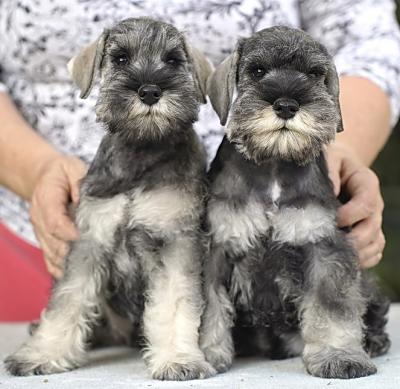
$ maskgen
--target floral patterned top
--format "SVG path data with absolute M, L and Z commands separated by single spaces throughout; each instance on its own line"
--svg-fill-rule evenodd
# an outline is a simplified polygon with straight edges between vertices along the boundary
M 94 106 L 96 99 L 96 91 L 86 100 L 78 99 L 79 92 L 72 83 L 67 72 L 66 63 L 81 48 L 97 38 L 103 29 L 127 17 L 149 16 L 169 22 L 185 32 L 190 42 L 205 52 L 213 64 L 218 64 L 233 48 L 238 37 L 247 36 L 260 29 L 275 25 L 286 25 L 302 28 L 326 45 L 334 58 L 340 74 L 348 74 L 366 77 L 381 87 L 391 99 L 392 123 L 396 121 L 400 106 L 400 34 L 394 16 L 394 4 L 391 0 L 169 0 L 0 0 L 0 91 L 8 93 L 32 127 L 58 149 L 66 153 L 78 156 L 87 162 L 92 159 L 103 133 L 95 121 Z M 32 243 L 36 243 L 28 217 L 27 204 L 16 195 L 0 187 L 0 220 L 16 233 Z M 202 108 L 196 129 L 206 145 L 211 160 L 215 153 L 223 133 L 216 116 L 208 104 Z

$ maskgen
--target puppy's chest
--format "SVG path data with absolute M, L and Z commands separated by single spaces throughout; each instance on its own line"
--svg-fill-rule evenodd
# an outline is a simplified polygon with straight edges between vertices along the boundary
M 200 199 L 178 187 L 167 186 L 146 190 L 140 187 L 124 193 L 107 198 L 100 198 L 89 196 L 83 196 L 76 217 L 78 226 L 83 237 L 89 238 L 106 246 L 113 247 L 116 233 L 122 233 L 139 228 L 159 235 L 172 234 L 183 228 L 185 220 L 190 226 L 201 211 Z
M 267 239 L 267 241 L 283 244 L 288 244 L 296 246 L 316 242 L 332 233 L 335 227 L 335 217 L 334 212 L 310 201 L 304 201 L 301 206 L 292 205 L 285 198 L 285 190 L 277 180 L 272 180 L 263 190 L 256 193 L 249 191 L 246 197 L 239 202 L 232 200 L 228 194 L 226 198 L 211 199 L 208 206 L 208 218 L 213 238 L 216 243 L 222 244 L 236 254 L 245 253 Z

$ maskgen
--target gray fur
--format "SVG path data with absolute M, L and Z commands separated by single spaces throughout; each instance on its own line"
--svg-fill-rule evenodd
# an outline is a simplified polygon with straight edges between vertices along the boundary
M 139 328 L 145 342 L 144 358 L 154 379 L 181 380 L 207 377 L 215 373 L 198 346 L 198 332 L 203 305 L 200 276 L 204 246 L 200 226 L 203 215 L 205 188 L 205 155 L 192 126 L 197 117 L 200 102 L 204 100 L 205 83 L 210 67 L 202 54 L 189 47 L 182 34 L 170 25 L 148 19 L 126 19 L 105 32 L 97 42 L 77 56 L 70 67 L 73 76 L 85 98 L 91 89 L 96 72 L 100 73 L 100 97 L 97 104 L 97 117 L 108 130 L 81 186 L 80 203 L 75 216 L 81 238 L 73 244 L 65 262 L 65 275 L 56 285 L 49 306 L 33 336 L 15 353 L 6 359 L 6 368 L 14 375 L 49 374 L 68 370 L 82 364 L 93 327 L 103 316 L 109 316 L 111 329 L 117 338 L 130 339 L 129 322 L 132 331 Z M 141 102 L 137 89 L 143 84 L 156 84 L 162 89 L 162 96 L 156 104 L 149 106 Z
M 227 129 L 228 139 L 240 146 L 247 157 L 257 161 L 267 156 L 299 161 L 303 163 L 316 158 L 321 146 L 333 139 L 336 131 L 341 131 L 342 126 L 339 102 L 339 89 L 338 78 L 332 59 L 324 47 L 300 30 L 293 31 L 285 27 L 274 27 L 266 33 L 259 32 L 249 39 L 240 40 L 234 52 L 216 69 L 208 82 L 210 99 L 223 124 L 227 121 L 229 109 L 232 104 Z M 278 96 L 287 96 L 283 93 L 291 93 L 300 100 L 301 112 L 315 120 L 313 131 L 303 136 L 307 147 L 299 148 L 295 146 L 282 153 L 277 143 L 265 145 L 272 134 L 263 134 L 265 142 L 261 142 L 256 131 L 255 121 L 262 120 L 262 113 L 271 106 Z M 257 84 L 257 88 L 254 87 L 256 81 L 251 73 L 258 65 L 266 71 L 265 75 Z M 238 95 L 234 103 L 232 100 L 234 88 L 237 88 Z M 240 79 L 240 83 L 236 84 L 236 79 Z M 310 76 L 315 72 L 316 77 Z M 290 120 L 285 124 L 290 125 Z M 293 140 L 294 145 L 298 144 Z
M 234 53 L 217 68 L 208 83 L 211 101 L 224 124 L 227 119 L 226 135 L 209 172 L 210 192 L 207 210 L 207 224 L 211 238 L 210 255 L 205 267 L 206 291 L 208 300 L 201 333 L 201 346 L 207 358 L 219 372 L 225 370 L 231 365 L 234 350 L 241 355 L 260 353 L 276 359 L 302 354 L 307 370 L 313 375 L 330 378 L 353 378 L 375 373 L 376 369 L 363 347 L 365 333 L 362 329 L 370 324 L 362 319 L 370 309 L 371 295 L 376 295 L 374 288 L 365 293 L 355 253 L 344 233 L 337 227 L 335 217 L 338 205 L 328 173 L 322 149 L 342 127 L 338 96 L 338 79 L 332 59 L 323 47 L 304 32 L 286 27 L 276 27 L 263 30 L 239 42 Z M 298 102 L 299 108 L 291 118 L 282 119 L 275 107 L 275 100 L 289 98 Z M 377 320 L 376 339 L 384 339 L 380 352 L 386 352 L 388 344 L 383 321 Z

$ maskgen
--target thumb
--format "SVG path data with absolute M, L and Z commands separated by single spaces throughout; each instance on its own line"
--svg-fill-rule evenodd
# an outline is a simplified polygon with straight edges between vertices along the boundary
M 339 196 L 340 190 L 341 189 L 340 176 L 338 172 L 329 172 L 329 176 L 333 184 L 333 187 L 335 196 Z
M 334 159 L 328 155 L 327 157 L 327 161 L 328 171 L 329 177 L 333 185 L 335 196 L 338 196 L 340 192 L 341 187 L 340 172 L 341 167 L 340 166 L 340 162 L 336 160 L 332 160 Z
M 86 175 L 87 169 L 86 165 L 80 160 L 75 158 L 71 159 L 65 169 L 67 177 L 70 190 L 71 198 L 73 203 L 76 204 L 79 202 L 79 195 L 80 183 L 81 179 Z

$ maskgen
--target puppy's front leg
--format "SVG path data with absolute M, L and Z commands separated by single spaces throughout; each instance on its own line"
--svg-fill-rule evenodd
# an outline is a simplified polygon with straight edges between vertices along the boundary
M 186 380 L 209 377 L 215 374 L 214 369 L 205 359 L 198 345 L 201 314 L 204 307 L 201 288 L 201 264 L 196 244 L 190 237 L 179 237 L 177 241 L 170 244 L 161 251 L 161 264 L 151 271 L 143 320 L 145 337 L 147 341 L 147 346 L 144 357 L 150 369 L 153 378 L 164 380 Z
M 41 319 L 39 326 L 32 336 L 20 349 L 5 360 L 5 365 L 8 371 L 14 375 L 50 374 L 69 370 L 78 366 L 83 360 L 85 349 L 85 343 L 90 333 L 91 325 L 95 320 L 98 313 L 99 303 L 99 290 L 101 286 L 102 274 L 98 264 L 95 260 L 101 256 L 101 252 L 92 242 L 84 241 L 79 241 L 74 244 L 66 261 L 67 265 L 64 276 L 56 285 L 48 307 Z
M 226 267 L 226 261 L 223 248 L 219 247 L 212 250 L 212 255 L 207 259 L 204 274 L 205 282 L 206 307 L 203 314 L 202 323 L 200 334 L 200 346 L 206 358 L 219 373 L 227 371 L 232 364 L 234 353 L 234 347 L 232 337 L 232 331 L 234 315 L 234 307 L 224 285 L 222 283 L 220 274 Z
M 305 344 L 303 359 L 309 373 L 316 376 L 327 378 L 353 378 L 367 376 L 376 373 L 376 368 L 362 347 L 362 316 L 365 310 L 365 303 L 360 292 L 359 272 L 356 268 L 354 256 L 351 249 L 339 234 L 330 241 L 322 240 L 311 249 L 310 268 L 308 276 L 308 290 L 301 304 L 301 318 L 302 334 Z

